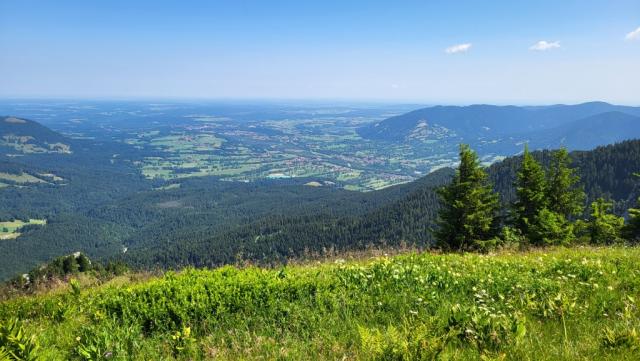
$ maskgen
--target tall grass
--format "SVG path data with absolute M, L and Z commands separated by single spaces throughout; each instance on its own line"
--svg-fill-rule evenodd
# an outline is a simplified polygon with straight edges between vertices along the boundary
M 274 270 L 226 267 L 213 270 L 186 270 L 143 282 L 86 288 L 75 286 L 66 293 L 15 298 L 0 304 L 0 322 L 4 324 L 19 318 L 26 331 L 37 339 L 43 359 L 288 359 L 296 360 L 339 359 L 389 360 L 474 359 L 573 360 L 577 359 L 636 360 L 640 358 L 640 313 L 637 306 L 640 295 L 640 248 L 586 248 L 582 249 L 554 249 L 524 253 L 489 255 L 466 254 L 460 255 L 412 254 L 355 261 L 296 266 Z

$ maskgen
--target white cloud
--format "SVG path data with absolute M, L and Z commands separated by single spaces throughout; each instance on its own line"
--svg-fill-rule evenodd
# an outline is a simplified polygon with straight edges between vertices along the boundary
M 473 45 L 469 43 L 463 43 L 465 44 L 460 44 L 451 46 L 445 49 L 446 54 L 451 54 L 467 52 L 471 47 Z
M 543 40 L 541 40 L 536 43 L 529 48 L 530 50 L 539 51 L 544 51 L 562 47 L 561 46 L 559 41 L 550 42 Z
M 640 40 L 640 27 L 639 27 L 633 31 L 629 32 L 625 37 L 626 40 Z
M 396 89 L 400 88 L 399 87 L 399 85 L 397 84 L 391 84 L 391 88 Z

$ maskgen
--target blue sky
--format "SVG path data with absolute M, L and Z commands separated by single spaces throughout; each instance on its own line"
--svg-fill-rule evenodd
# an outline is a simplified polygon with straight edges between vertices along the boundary
M 474 1 L 237 1 L 64 1 L 0 0 L 0 97 L 145 98 L 260 98 L 370 100 L 456 104 L 487 103 L 541 104 L 595 100 L 640 105 L 640 29 L 640 0 Z

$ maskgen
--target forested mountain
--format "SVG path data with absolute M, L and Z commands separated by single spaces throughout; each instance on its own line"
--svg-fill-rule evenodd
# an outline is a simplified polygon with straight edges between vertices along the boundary
M 276 261 L 283 262 L 286 258 L 335 250 L 360 249 L 370 245 L 374 246 L 407 244 L 422 247 L 432 244 L 433 240 L 431 231 L 438 211 L 438 198 L 435 189 L 448 181 L 453 173 L 451 169 L 444 169 L 426 176 L 401 199 L 390 202 L 363 214 L 337 217 L 326 213 L 294 217 L 278 216 L 269 216 L 217 235 L 182 238 L 180 242 L 165 242 L 143 245 L 139 248 L 133 247 L 123 258 L 126 262 L 141 267 L 178 267 L 187 265 L 213 266 L 245 259 L 253 261 L 269 263 Z M 616 201 L 618 213 L 623 212 L 640 191 L 632 173 L 640 168 L 640 140 L 635 140 L 597 148 L 592 151 L 570 153 L 575 166 L 579 168 L 588 203 L 601 196 Z M 496 190 L 501 193 L 505 211 L 513 199 L 515 174 L 521 157 L 512 157 L 488 167 L 488 172 Z M 536 158 L 548 164 L 550 151 L 533 153 Z
M 559 127 L 532 133 L 528 136 L 530 139 L 529 145 L 535 149 L 551 149 L 561 145 L 570 149 L 581 150 L 588 150 L 603 144 L 611 144 L 623 140 L 640 138 L 640 117 L 617 111 L 612 111 L 591 116 L 568 123 Z
M 358 130 L 359 135 L 365 138 L 397 142 L 416 139 L 422 137 L 424 141 L 449 138 L 480 145 L 489 144 L 490 149 L 502 149 L 527 140 L 533 147 L 555 148 L 564 145 L 572 149 L 590 149 L 599 145 L 603 145 L 636 137 L 639 129 L 640 108 L 614 105 L 602 102 L 593 102 L 574 105 L 559 105 L 539 107 L 496 106 L 492 105 L 450 106 L 438 106 L 420 109 L 364 126 Z
M 392 117 L 379 122 L 368 125 L 358 130 L 359 135 L 365 138 L 381 139 L 395 141 L 402 141 L 409 137 L 414 130 L 422 126 L 430 127 L 441 126 L 460 136 L 482 134 L 492 130 L 498 134 L 509 134 L 529 129 L 529 125 L 525 123 L 531 112 L 519 107 L 513 106 L 472 105 L 467 107 L 449 106 L 438 106 L 420 109 L 404 114 Z M 514 119 L 521 119 L 523 123 L 516 123 Z

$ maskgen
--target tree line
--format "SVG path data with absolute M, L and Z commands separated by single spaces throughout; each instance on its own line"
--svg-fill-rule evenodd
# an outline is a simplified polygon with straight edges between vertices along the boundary
M 602 245 L 628 241 L 637 243 L 640 239 L 640 197 L 637 201 L 639 208 L 629 208 L 627 221 L 612 212 L 613 202 L 601 197 L 590 203 L 590 212 L 585 212 L 586 197 L 577 168 L 571 167 L 572 161 L 567 150 L 563 148 L 552 152 L 546 168 L 533 157 L 526 145 L 513 183 L 515 198 L 506 212 L 501 210 L 500 195 L 495 190 L 485 169 L 481 165 L 477 155 L 467 144 L 460 144 L 460 163 L 451 182 L 438 190 L 441 206 L 436 223 L 434 234 L 439 247 L 446 250 L 463 251 L 486 251 L 504 244 L 512 244 L 536 246 L 557 245 L 566 245 L 578 242 Z

